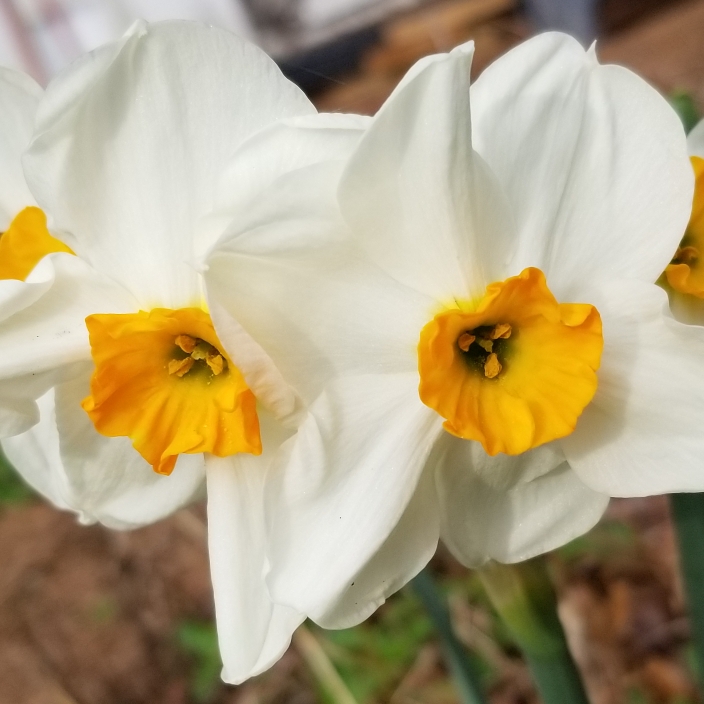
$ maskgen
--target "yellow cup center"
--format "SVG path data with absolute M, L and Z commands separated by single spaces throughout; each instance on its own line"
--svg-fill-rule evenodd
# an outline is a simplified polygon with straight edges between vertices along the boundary
M 601 319 L 596 308 L 588 304 L 559 304 L 548 289 L 543 272 L 529 267 L 518 276 L 489 285 L 485 295 L 480 301 L 460 303 L 439 313 L 421 331 L 418 353 L 420 379 L 419 392 L 422 401 L 446 419 L 444 428 L 458 437 L 479 441 L 490 456 L 502 452 L 514 455 L 569 434 L 574 428 L 579 417 L 596 392 L 597 376 L 603 345 Z
M 675 291 L 704 299 L 704 259 L 702 255 L 704 251 L 704 159 L 692 156 L 691 160 L 695 175 L 695 188 L 692 211 L 686 232 L 671 262 L 667 267 L 664 273 L 666 281 Z
M 158 309 L 130 314 L 105 314 L 89 316 L 86 320 L 95 367 L 89 396 L 82 403 L 99 433 L 110 437 L 128 436 L 134 447 L 159 474 L 170 474 L 179 454 L 208 452 L 221 457 L 243 452 L 261 454 L 261 444 L 255 398 L 239 371 L 223 350 L 208 314 L 198 308 Z

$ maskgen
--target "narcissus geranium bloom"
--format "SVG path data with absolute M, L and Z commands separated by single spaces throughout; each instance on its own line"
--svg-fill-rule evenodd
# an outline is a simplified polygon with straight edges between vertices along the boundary
M 20 160 L 31 139 L 37 105 L 43 90 L 28 76 L 8 68 L 0 68 L 0 297 L 5 302 L 0 309 L 0 320 L 16 311 L 16 307 L 28 292 L 35 296 L 41 296 L 42 286 L 37 285 L 44 275 L 40 272 L 27 284 L 23 283 L 37 263 L 47 254 L 54 252 L 69 251 L 67 247 L 48 232 L 44 213 L 39 209 L 26 184 Z M 5 431 L 11 433 L 21 432 L 37 421 L 36 405 L 25 400 L 28 390 L 38 391 L 47 384 L 46 375 L 31 374 L 16 378 L 0 380 L 0 423 Z
M 704 325 L 704 120 L 690 132 L 687 140 L 695 182 L 694 194 L 689 222 L 686 230 L 672 258 L 659 282 L 668 292 L 672 311 L 677 319 L 690 324 Z
M 269 586 L 273 597 L 331 625 L 346 625 L 326 612 L 325 603 L 370 592 L 375 599 L 358 601 L 357 619 L 415 574 L 433 554 L 440 535 L 463 564 L 476 566 L 488 559 L 515 562 L 554 548 L 587 531 L 601 517 L 610 497 L 703 489 L 704 331 L 681 325 L 666 314 L 666 295 L 655 283 L 676 249 L 689 216 L 693 182 L 682 125 L 663 97 L 627 69 L 599 64 L 594 51 L 561 34 L 547 34 L 525 42 L 485 70 L 470 90 L 471 44 L 423 60 L 412 68 L 370 124 L 336 183 L 322 186 L 320 174 L 311 174 L 309 186 L 319 197 L 298 208 L 288 225 L 298 233 L 299 246 L 286 252 L 251 252 L 250 275 L 228 250 L 241 234 L 221 244 L 209 263 L 212 284 L 255 338 L 270 341 L 266 348 L 287 378 L 301 363 L 335 371 L 291 445 L 285 471 L 272 471 L 269 510 Z M 254 290 L 259 301 L 256 317 L 245 309 Z M 285 229 L 279 220 L 271 220 L 269 237 Z M 306 259 L 321 264 L 302 274 L 301 261 Z M 371 559 L 362 578 L 358 566 Z
M 26 181 L 41 208 L 20 213 L 0 240 L 3 271 L 19 280 L 0 282 L 0 385 L 13 384 L 14 395 L 1 396 L 7 410 L 0 419 L 4 451 L 31 484 L 60 506 L 76 510 L 83 520 L 126 529 L 159 519 L 208 490 L 209 547 L 225 679 L 236 682 L 265 669 L 281 655 L 303 615 L 272 603 L 264 585 L 263 483 L 268 460 L 291 432 L 278 423 L 297 409 L 292 391 L 273 400 L 253 393 L 231 349 L 261 360 L 264 352 L 223 312 L 221 334 L 210 317 L 217 306 L 195 264 L 213 243 L 213 224 L 200 226 L 215 204 L 218 181 L 233 155 L 258 131 L 282 119 L 316 114 L 311 104 L 261 51 L 225 31 L 189 23 L 176 22 L 153 25 L 137 24 L 123 39 L 84 56 L 51 83 L 38 107 L 34 138 L 24 160 Z M 49 248 L 46 234 L 37 261 L 27 262 L 18 244 L 46 212 L 57 244 Z M 275 169 L 264 174 L 248 167 L 250 195 L 258 178 L 276 178 Z M 280 167 L 285 159 L 277 152 L 274 161 Z

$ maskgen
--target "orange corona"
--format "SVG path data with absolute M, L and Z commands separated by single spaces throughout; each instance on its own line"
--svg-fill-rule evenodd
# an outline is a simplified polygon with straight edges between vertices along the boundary
M 519 275 L 488 286 L 484 297 L 476 303 L 459 304 L 440 313 L 422 329 L 418 350 L 421 401 L 444 417 L 446 430 L 459 437 L 480 442 L 489 455 L 503 453 L 514 455 L 569 434 L 573 430 L 580 415 L 597 390 L 597 374 L 603 347 L 601 319 L 597 309 L 587 304 L 559 304 L 548 289 L 543 272 L 530 267 Z
M 255 398 L 239 371 L 228 357 L 218 339 L 208 314 L 198 308 L 159 309 L 133 314 L 94 314 L 86 319 L 95 369 L 91 382 L 90 394 L 82 404 L 99 433 L 110 437 L 128 436 L 134 447 L 159 474 L 170 474 L 180 453 L 210 453 L 222 457 L 242 452 L 261 454 L 261 444 Z

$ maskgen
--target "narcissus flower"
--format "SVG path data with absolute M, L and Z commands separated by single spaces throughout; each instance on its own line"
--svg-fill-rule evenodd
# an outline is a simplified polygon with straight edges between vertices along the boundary
M 214 207 L 218 182 L 231 158 L 236 171 L 247 161 L 234 155 L 257 131 L 283 119 L 316 114 L 311 104 L 261 51 L 225 31 L 189 23 L 174 22 L 154 25 L 137 24 L 122 40 L 84 56 L 51 83 L 38 108 L 35 135 L 24 162 L 27 181 L 60 243 L 36 265 L 27 279 L 0 290 L 0 384 L 13 383 L 16 397 L 2 397 L 9 410 L 0 420 L 4 451 L 29 482 L 59 505 L 77 511 L 85 522 L 99 521 L 111 527 L 127 528 L 155 521 L 200 495 L 207 483 L 210 557 L 225 678 L 234 683 L 265 669 L 282 654 L 303 616 L 293 609 L 273 605 L 264 586 L 263 483 L 268 460 L 291 432 L 279 422 L 297 411 L 295 392 L 288 388 L 275 399 L 254 395 L 244 374 L 257 375 L 268 358 L 227 314 L 221 314 L 222 332 L 210 317 L 217 306 L 194 264 L 213 243 L 213 224 L 204 219 Z M 259 183 L 291 165 L 279 151 L 257 170 L 250 163 L 242 209 Z M 20 263 L 11 239 L 17 218 L 0 240 L 5 270 Z M 244 349 L 252 362 L 248 373 L 232 356 L 233 343 L 241 359 Z M 42 212 L 36 210 L 26 220 L 38 221 Z
M 42 295 L 41 281 L 46 275 L 39 271 L 30 282 L 24 283 L 30 273 L 44 256 L 52 252 L 69 251 L 67 247 L 48 232 L 44 213 L 39 209 L 26 184 L 21 164 L 21 158 L 30 141 L 38 102 L 43 91 L 29 76 L 7 68 L 0 68 L 0 297 L 5 302 L 0 311 L 0 320 L 13 313 L 26 295 L 36 298 Z M 33 403 L 23 400 L 29 388 L 39 389 L 48 381 L 35 375 L 27 375 L 20 378 L 0 380 L 0 423 L 7 432 L 21 432 L 37 421 L 37 412 Z
M 694 194 L 689 222 L 684 235 L 659 281 L 669 295 L 672 312 L 679 321 L 692 324 L 704 325 L 704 121 L 701 121 L 690 133 L 687 140 L 695 182 Z
M 304 368 L 333 369 L 337 378 L 326 385 L 289 448 L 286 467 L 272 472 L 269 496 L 269 586 L 273 597 L 333 627 L 354 623 L 421 569 L 434 552 L 439 535 L 465 565 L 518 561 L 559 546 L 593 527 L 611 497 L 703 489 L 704 331 L 681 325 L 665 314 L 666 294 L 654 283 L 675 251 L 689 216 L 693 182 L 682 126 L 664 99 L 627 69 L 599 64 L 594 52 L 561 34 L 547 34 L 528 41 L 488 67 L 469 91 L 471 44 L 423 60 L 411 69 L 368 127 L 336 183 L 324 184 L 320 172 L 311 173 L 307 189 L 319 197 L 291 210 L 288 229 L 297 231 L 300 245 L 287 251 L 252 251 L 246 262 L 228 250 L 243 236 L 240 227 L 209 261 L 209 281 L 228 308 L 267 349 L 280 371 L 304 386 Z M 345 617 L 327 605 L 346 599 L 350 607 Z M 280 220 L 272 217 L 267 236 L 286 231 Z M 250 295 L 260 301 L 256 312 L 247 309 Z M 263 241 L 268 227 L 260 222 L 256 233 Z

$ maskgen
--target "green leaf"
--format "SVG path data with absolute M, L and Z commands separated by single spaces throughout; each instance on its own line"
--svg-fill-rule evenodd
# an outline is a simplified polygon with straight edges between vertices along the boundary
M 220 684 L 220 676 L 222 664 L 218 646 L 217 632 L 214 624 L 208 622 L 184 621 L 178 628 L 177 635 L 179 644 L 182 650 L 189 655 L 193 663 L 190 675 L 190 689 L 193 699 L 200 704 L 208 704 L 214 697 Z
M 700 114 L 695 102 L 691 94 L 685 91 L 677 91 L 671 95 L 669 102 L 678 114 L 683 123 L 686 133 L 690 132 L 700 120 Z

